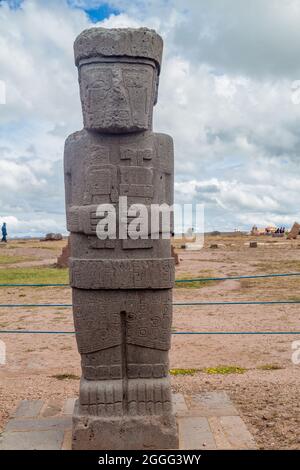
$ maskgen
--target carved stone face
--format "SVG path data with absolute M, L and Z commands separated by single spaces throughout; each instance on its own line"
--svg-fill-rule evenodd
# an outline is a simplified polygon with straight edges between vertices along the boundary
M 117 62 L 112 63 L 101 62 L 97 63 L 90 63 L 82 65 L 79 70 L 79 78 L 81 99 L 83 111 L 84 123 L 85 128 L 97 130 L 106 133 L 124 133 L 148 130 L 152 128 L 152 121 L 153 107 L 156 101 L 157 73 L 155 67 L 150 64 L 134 62 L 133 63 Z

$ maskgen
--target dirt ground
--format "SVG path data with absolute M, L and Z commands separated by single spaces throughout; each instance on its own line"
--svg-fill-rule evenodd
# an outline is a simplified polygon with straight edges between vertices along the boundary
M 259 447 L 263 449 L 300 449 L 300 403 L 299 398 L 300 366 L 292 363 L 292 342 L 300 339 L 300 335 L 291 334 L 177 335 L 173 335 L 170 362 L 171 369 L 197 369 L 194 375 L 172 376 L 172 386 L 174 390 L 190 394 L 219 389 L 228 392 L 253 435 Z M 5 341 L 7 352 L 7 363 L 0 367 L 0 433 L 19 400 L 45 398 L 59 402 L 78 393 L 80 370 L 80 362 L 73 335 L 54 335 L 6 334 L 0 333 L 0 340 Z M 300 240 L 290 241 L 262 236 L 258 238 L 258 248 L 249 248 L 250 237 L 238 235 L 206 237 L 204 249 L 197 251 L 178 250 L 180 262 L 176 269 L 178 278 L 300 272 Z M 300 313 L 298 304 L 283 305 L 245 305 L 174 307 L 173 331 L 220 332 L 300 332 Z M 300 300 L 299 284 L 300 276 L 283 278 L 234 280 L 193 284 L 174 288 L 174 301 L 246 301 L 269 300 Z M 62 331 L 73 330 L 71 310 L 59 308 L 0 308 L 0 330 L 45 330 Z M 20 261 L 0 265 L 3 270 L 18 267 L 46 266 L 54 263 L 65 242 L 50 242 L 49 246 L 37 241 L 13 242 L 0 247 L 0 264 L 2 256 L 25 257 Z M 67 288 L 0 287 L 0 303 L 71 303 L 71 291 Z M 224 367 L 223 373 L 210 374 L 211 368 Z M 228 373 L 231 366 L 239 367 L 243 373 Z M 217 250 L 210 248 L 211 243 L 218 244 Z

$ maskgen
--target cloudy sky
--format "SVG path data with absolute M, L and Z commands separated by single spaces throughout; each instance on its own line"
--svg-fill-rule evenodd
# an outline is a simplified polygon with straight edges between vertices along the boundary
M 4 83 L 6 104 L 0 104 L 0 221 L 8 222 L 10 235 L 39 234 L 51 231 L 65 231 L 63 172 L 62 158 L 64 141 L 67 135 L 82 127 L 76 69 L 73 60 L 73 40 L 83 29 L 96 25 L 108 27 L 147 26 L 156 29 L 164 38 L 165 46 L 158 104 L 155 111 L 155 130 L 172 134 L 175 143 L 176 203 L 201 203 L 205 205 L 205 230 L 247 230 L 255 223 L 260 226 L 270 224 L 289 225 L 300 218 L 299 190 L 300 178 L 300 0 L 251 0 L 234 0 L 113 0 L 104 2 L 91 0 L 0 0 L 0 103 L 4 102 Z

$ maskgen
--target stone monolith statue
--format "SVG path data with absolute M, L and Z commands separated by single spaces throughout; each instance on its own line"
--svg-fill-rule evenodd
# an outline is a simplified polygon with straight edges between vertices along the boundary
M 82 373 L 79 399 L 76 404 L 73 417 L 73 449 L 165 449 L 178 447 L 177 428 L 172 410 L 171 393 L 168 371 L 168 352 L 170 347 L 172 312 L 172 288 L 174 280 L 174 263 L 170 249 L 170 240 L 161 236 L 161 224 L 158 237 L 139 238 L 130 238 L 130 216 L 126 222 L 126 238 L 100 238 L 96 227 L 104 216 L 99 213 L 99 205 L 110 204 L 119 215 L 120 197 L 126 197 L 128 204 L 144 204 L 148 209 L 152 204 L 173 203 L 173 145 L 171 136 L 152 133 L 153 107 L 156 103 L 163 45 L 161 37 L 154 31 L 145 28 L 135 29 L 114 29 L 94 28 L 82 32 L 77 38 L 74 45 L 76 63 L 79 73 L 79 82 L 84 124 L 84 129 L 68 137 L 65 146 L 65 180 L 67 225 L 71 235 L 70 282 L 72 287 L 74 319 L 78 349 L 81 355 Z

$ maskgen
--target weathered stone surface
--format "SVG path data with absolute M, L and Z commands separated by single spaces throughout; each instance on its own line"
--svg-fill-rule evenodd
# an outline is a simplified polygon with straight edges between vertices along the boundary
M 38 416 L 40 412 L 43 405 L 43 401 L 41 400 L 22 400 L 17 408 L 14 416 L 18 419 L 23 418 L 33 418 Z
M 123 133 L 147 130 L 151 128 L 153 107 L 157 99 L 157 88 L 162 52 L 162 39 L 152 30 L 141 28 L 137 30 L 131 29 L 118 29 L 110 30 L 102 28 L 92 28 L 81 33 L 76 40 L 74 45 L 75 59 L 79 72 L 79 80 L 84 122 L 85 129 L 95 129 L 104 133 Z
M 62 405 L 62 404 L 61 400 L 57 400 L 53 399 L 49 401 L 46 406 L 43 407 L 41 411 L 41 416 L 44 418 L 53 417 L 59 415 L 61 411 Z
M 205 393 L 189 397 L 189 407 L 191 411 L 196 413 L 201 416 L 231 416 L 238 415 L 237 411 L 231 401 L 226 392 L 219 392 L 215 392 Z
M 168 412 L 151 415 L 147 414 L 139 416 L 135 415 L 130 415 L 103 417 L 100 419 L 91 415 L 81 415 L 77 404 L 73 418 L 73 450 L 107 450 L 150 449 L 174 449 L 178 448 L 177 428 L 174 416 Z
M 74 408 L 75 406 L 76 398 L 70 398 L 66 400 L 63 407 L 62 412 L 65 415 L 73 415 Z
M 174 411 L 176 415 L 183 415 L 187 413 L 188 409 L 185 399 L 183 394 L 179 393 L 177 393 L 172 395 L 172 399 L 173 403 Z
M 64 418 L 57 417 L 53 418 L 33 419 L 13 419 L 9 421 L 6 427 L 6 431 L 30 431 L 47 430 L 53 428 L 59 429 L 63 429 L 66 427 L 70 427 L 71 423 L 70 417 L 62 417 Z
M 112 444 L 114 448 L 118 449 L 122 446 L 126 447 L 126 435 L 132 439 L 129 445 L 142 448 L 148 445 L 154 448 L 157 443 L 151 442 L 151 432 L 156 432 L 158 427 L 160 442 L 159 448 L 168 447 L 174 447 L 170 440 L 174 438 L 174 422 L 168 411 L 168 405 L 169 397 L 167 387 L 162 387 L 154 389 L 150 387 L 151 381 L 131 381 L 128 405 L 133 404 L 132 414 L 124 412 L 118 385 L 122 384 L 122 380 L 108 381 L 85 381 L 80 398 L 82 402 L 80 413 L 78 403 L 75 410 L 74 420 L 76 439 L 74 447 L 82 448 L 89 447 L 95 430 L 97 434 L 96 438 L 99 442 L 91 442 L 96 449 L 105 447 L 105 433 L 109 440 L 108 446 Z M 215 416 L 214 409 L 218 403 L 219 412 L 223 401 L 223 408 L 228 412 L 231 401 L 226 393 L 211 392 L 197 395 L 198 399 L 193 401 L 191 409 L 190 397 L 186 395 L 176 394 L 172 396 L 177 426 L 180 430 L 179 437 L 179 449 L 255 449 L 257 445 L 240 416 Z M 44 411 L 52 407 L 52 400 L 43 404 L 42 411 L 35 419 L 22 419 L 22 430 L 9 431 L 9 424 L 0 436 L 0 450 L 35 449 L 41 450 L 48 449 L 55 449 L 70 450 L 72 446 L 72 440 L 71 419 L 65 419 L 66 415 L 70 416 L 73 412 L 76 399 L 68 398 L 62 408 L 61 412 L 55 420 L 47 420 L 40 415 Z M 144 420 L 143 405 L 150 408 L 152 413 Z M 159 408 L 156 415 L 155 410 L 163 401 L 165 405 L 163 411 Z M 119 416 L 115 416 L 113 412 L 114 406 L 118 407 Z M 81 414 L 88 403 L 90 407 L 86 414 Z M 137 414 L 134 409 L 136 405 L 140 408 L 141 414 Z M 203 409 L 203 401 L 211 405 Z M 140 430 L 140 422 L 142 422 L 142 434 L 137 434 Z M 34 402 L 28 404 L 30 409 L 35 406 Z M 40 423 L 33 427 L 32 421 Z M 114 432 L 117 439 L 112 442 Z M 121 430 L 125 430 L 126 434 L 122 436 Z M 232 406 L 231 410 L 237 411 Z M 136 426 L 136 434 L 133 427 Z
M 101 259 L 96 260 L 80 259 L 70 258 L 70 282 L 71 286 L 81 289 L 107 289 L 111 290 L 120 289 L 171 289 L 174 283 L 174 262 L 173 258 L 165 259 L 136 259 L 132 260 L 128 259 L 117 260 Z
M 152 219 L 149 209 L 152 205 L 173 204 L 174 181 L 174 154 L 172 137 L 152 132 L 153 107 L 156 102 L 162 52 L 162 40 L 152 29 L 115 29 L 93 28 L 80 34 L 74 43 L 75 59 L 78 70 L 84 129 L 69 136 L 66 141 L 64 158 L 67 226 L 71 233 L 70 278 L 73 294 L 73 310 L 77 344 L 82 360 L 82 378 L 80 386 L 80 396 L 73 418 L 73 449 L 89 449 L 178 448 L 178 438 L 172 406 L 169 376 L 168 351 L 170 347 L 172 314 L 172 289 L 174 281 L 174 260 L 171 254 L 170 240 L 163 236 L 173 231 L 173 219 L 166 230 L 163 223 L 164 214 Z M 97 230 L 107 217 L 115 219 L 116 236 L 111 238 L 101 237 Z M 143 222 L 142 237 L 134 237 L 137 213 Z M 124 215 L 123 202 L 125 198 L 128 206 L 135 205 L 135 212 Z M 99 210 L 99 204 L 106 204 L 105 209 Z
M 181 445 L 181 448 L 186 450 L 197 449 L 202 449 L 213 450 L 217 448 L 215 441 L 208 422 L 207 418 L 203 417 L 180 417 L 178 419 L 179 433 Z
M 61 429 L 52 429 L 50 430 L 46 430 L 19 432 L 15 432 L 5 433 L 4 437 L 0 439 L 0 450 L 60 450 L 63 442 L 64 436 L 64 431 Z
M 300 224 L 296 222 L 295 222 L 289 233 L 287 237 L 287 239 L 297 239 L 297 238 L 300 233 Z
M 223 450 L 228 449 L 242 450 L 249 449 L 256 449 L 257 446 L 252 436 L 248 430 L 244 422 L 240 416 L 212 416 L 208 418 L 209 424 L 218 448 Z

